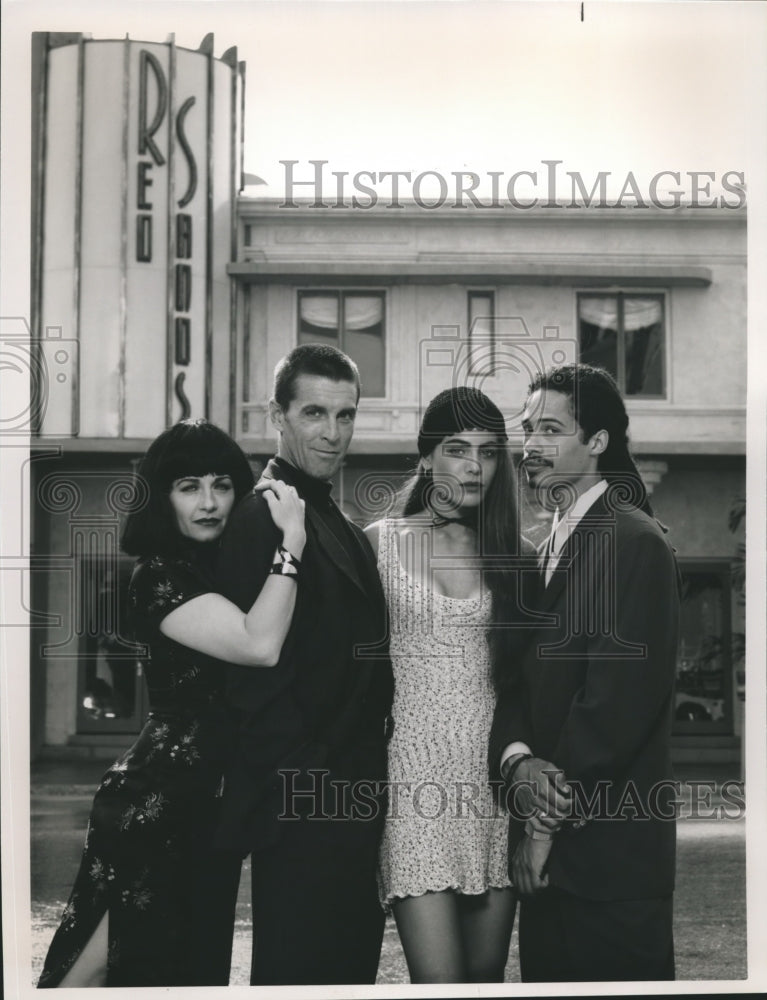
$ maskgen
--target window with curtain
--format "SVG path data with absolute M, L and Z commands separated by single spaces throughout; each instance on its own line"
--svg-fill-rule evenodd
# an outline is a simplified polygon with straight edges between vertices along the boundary
M 321 343 L 335 346 L 350 356 L 359 367 L 362 384 L 362 395 L 368 397 L 385 397 L 385 313 L 383 292 L 359 291 L 299 291 L 298 296 L 298 344 Z
M 664 298 L 662 294 L 635 294 L 619 293 L 607 295 L 578 295 L 578 326 L 581 361 L 606 368 L 615 378 L 623 394 L 629 397 L 666 397 L 666 380 L 664 360 L 665 342 Z
M 469 375 L 484 375 L 493 374 L 495 370 L 495 296 L 493 291 L 469 291 L 467 294 L 468 310 Z

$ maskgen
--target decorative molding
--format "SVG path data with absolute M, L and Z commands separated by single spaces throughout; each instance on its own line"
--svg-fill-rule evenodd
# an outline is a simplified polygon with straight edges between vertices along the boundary
M 175 146 L 173 139 L 173 127 L 176 116 L 176 61 L 175 34 L 170 34 L 168 39 L 167 122 L 168 133 L 167 150 L 167 223 L 166 278 L 166 371 L 165 375 L 166 409 L 165 423 L 167 428 L 174 423 L 174 378 L 175 350 L 174 321 L 175 289 L 174 285 L 176 236 L 175 225 Z
M 221 60 L 232 68 L 230 83 L 230 175 L 229 180 L 230 202 L 230 227 L 229 254 L 231 262 L 237 259 L 238 237 L 237 216 L 236 212 L 238 189 L 238 165 L 240 179 L 243 173 L 242 158 L 244 154 L 243 127 L 238 128 L 238 71 L 237 48 L 233 47 L 226 51 Z M 237 391 L 237 351 L 238 307 L 239 303 L 237 283 L 229 277 L 229 361 L 228 382 L 229 386 L 227 424 L 230 435 L 234 435 Z M 244 122 L 244 94 L 242 103 L 240 123 Z M 246 380 L 247 369 L 243 366 L 243 376 Z M 242 71 L 244 76 L 244 63 Z
M 646 223 L 705 223 L 746 225 L 747 207 L 699 209 L 687 206 L 665 209 L 650 207 L 642 209 L 601 207 L 597 206 L 553 209 L 541 206 L 517 210 L 509 206 L 478 208 L 467 205 L 459 211 L 424 209 L 415 202 L 402 199 L 402 208 L 397 210 L 397 221 L 430 218 L 452 226 L 465 219 L 497 225 L 499 221 L 513 222 L 515 226 L 521 223 L 548 223 L 552 225 L 614 221 Z M 238 200 L 238 209 L 240 217 L 249 221 L 260 217 L 293 221 L 318 220 L 318 215 L 327 215 L 327 210 L 313 208 L 313 199 L 294 199 L 297 207 L 289 208 L 282 197 L 255 198 L 251 196 L 241 195 Z M 387 223 L 391 222 L 391 211 L 384 202 L 365 211 L 365 218 Z M 359 218 L 360 210 L 349 205 L 339 206 L 332 206 L 334 220 L 343 221 L 350 218 Z
M 74 314 L 73 335 L 79 344 L 82 336 L 81 323 L 82 242 L 83 166 L 85 59 L 84 36 L 80 35 L 77 39 L 76 154 L 74 212 Z M 81 404 L 81 354 L 78 349 L 74 365 L 71 410 L 71 434 L 76 437 L 79 433 Z
M 664 461 L 639 458 L 636 463 L 641 476 L 647 491 L 648 495 L 652 496 L 655 487 L 659 485 L 668 470 L 668 464 Z
M 732 407 L 712 408 L 703 406 L 697 407 L 690 406 L 684 407 L 662 406 L 639 410 L 632 410 L 632 405 L 628 404 L 628 411 L 630 416 L 651 417 L 692 417 L 696 418 L 707 417 L 717 417 L 746 418 L 746 407 Z M 399 400 L 395 401 L 374 397 L 363 399 L 364 412 L 379 411 L 390 411 L 396 416 L 399 411 L 408 412 L 418 412 L 420 403 L 410 400 Z M 268 406 L 266 402 L 248 402 L 241 408 L 252 412 L 261 411 L 268 412 Z
M 121 187 L 121 218 L 122 228 L 120 239 L 119 343 L 118 404 L 118 437 L 122 438 L 125 434 L 127 401 L 127 336 L 128 320 L 127 313 L 128 228 L 129 206 L 129 177 L 128 173 L 129 151 L 130 111 L 130 64 L 131 46 L 127 34 L 123 44 L 122 142 Z
M 298 283 L 310 278 L 317 283 L 340 282 L 351 284 L 392 281 L 425 283 L 468 282 L 480 280 L 487 285 L 528 284 L 546 286 L 579 285 L 583 287 L 641 286 L 707 288 L 714 278 L 710 267 L 660 264 L 628 264 L 533 262 L 514 253 L 461 255 L 447 259 L 436 254 L 421 254 L 384 258 L 379 254 L 365 259 L 359 256 L 296 260 L 294 255 L 260 260 L 246 260 L 228 265 L 227 271 L 230 276 L 244 283 L 270 283 L 276 280 Z
M 214 165 L 213 160 L 213 141 L 215 86 L 213 47 L 213 34 L 209 33 L 203 40 L 199 50 L 207 55 L 206 160 L 206 218 L 205 291 L 204 374 L 204 417 L 211 420 L 212 402 L 213 322 L 213 216 L 214 209 L 213 184 Z
M 282 220 L 283 224 L 273 235 L 273 243 L 279 245 L 327 245 L 331 246 L 339 244 L 390 245 L 400 245 L 412 243 L 412 236 L 410 230 L 391 225 L 368 228 L 360 225 L 359 221 L 335 223 L 333 219 L 328 222 L 317 219 L 313 226 L 302 219 L 293 224 L 289 218 Z
M 716 408 L 706 407 L 662 405 L 656 407 L 648 401 L 646 405 L 637 406 L 635 402 L 627 402 L 627 410 L 630 417 L 664 417 L 703 418 L 714 417 L 737 418 L 745 419 L 747 411 L 745 406 Z

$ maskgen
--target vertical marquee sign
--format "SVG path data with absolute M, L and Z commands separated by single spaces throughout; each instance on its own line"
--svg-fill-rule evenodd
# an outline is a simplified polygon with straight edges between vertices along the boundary
M 33 43 L 37 85 L 34 149 L 35 179 L 33 305 L 34 330 L 47 380 L 39 432 L 49 436 L 148 439 L 179 418 L 203 416 L 228 424 L 234 300 L 225 268 L 235 254 L 235 209 L 241 140 L 241 98 L 245 72 L 233 49 L 214 59 L 212 34 L 195 51 L 176 47 L 175 42 L 93 41 L 82 35 L 35 34 Z

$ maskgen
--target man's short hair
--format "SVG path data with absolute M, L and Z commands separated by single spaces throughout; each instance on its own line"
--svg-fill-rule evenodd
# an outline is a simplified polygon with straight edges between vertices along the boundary
M 355 384 L 359 401 L 361 385 L 358 367 L 351 358 L 333 346 L 314 343 L 297 346 L 278 362 L 274 374 L 273 398 L 283 411 L 287 409 L 295 395 L 295 382 L 300 375 L 320 376 L 336 381 L 347 381 Z

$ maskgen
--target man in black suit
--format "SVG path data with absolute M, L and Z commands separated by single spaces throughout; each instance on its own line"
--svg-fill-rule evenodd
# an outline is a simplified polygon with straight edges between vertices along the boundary
M 220 844 L 251 855 L 254 944 L 251 983 L 260 985 L 356 983 L 375 983 L 385 918 L 378 901 L 376 881 L 377 850 L 385 811 L 386 748 L 393 684 L 386 646 L 385 603 L 373 553 L 362 531 L 344 516 L 331 498 L 331 479 L 343 462 L 352 437 L 360 390 L 357 366 L 342 352 L 322 344 L 296 347 L 277 367 L 269 415 L 279 434 L 279 449 L 263 474 L 293 486 L 305 503 L 307 540 L 298 569 L 296 610 L 277 665 L 269 669 L 229 667 L 228 695 L 236 725 L 237 755 L 225 786 Z M 263 496 L 256 492 L 243 500 L 230 519 L 219 556 L 219 590 L 245 610 L 252 605 L 273 565 L 280 537 Z M 295 562 L 288 556 L 285 572 L 292 576 Z
M 679 606 L 678 575 L 673 552 L 651 510 L 627 444 L 628 417 L 617 386 L 606 371 L 585 365 L 565 365 L 540 374 L 531 385 L 523 420 L 525 439 L 523 466 L 541 501 L 556 508 L 551 536 L 543 547 L 533 601 L 540 618 L 522 655 L 500 663 L 500 693 L 491 736 L 490 771 L 505 778 L 513 819 L 510 825 L 510 870 L 522 898 L 519 931 L 521 973 L 524 981 L 614 981 L 674 979 L 672 899 L 674 880 L 675 834 L 670 742 Z

